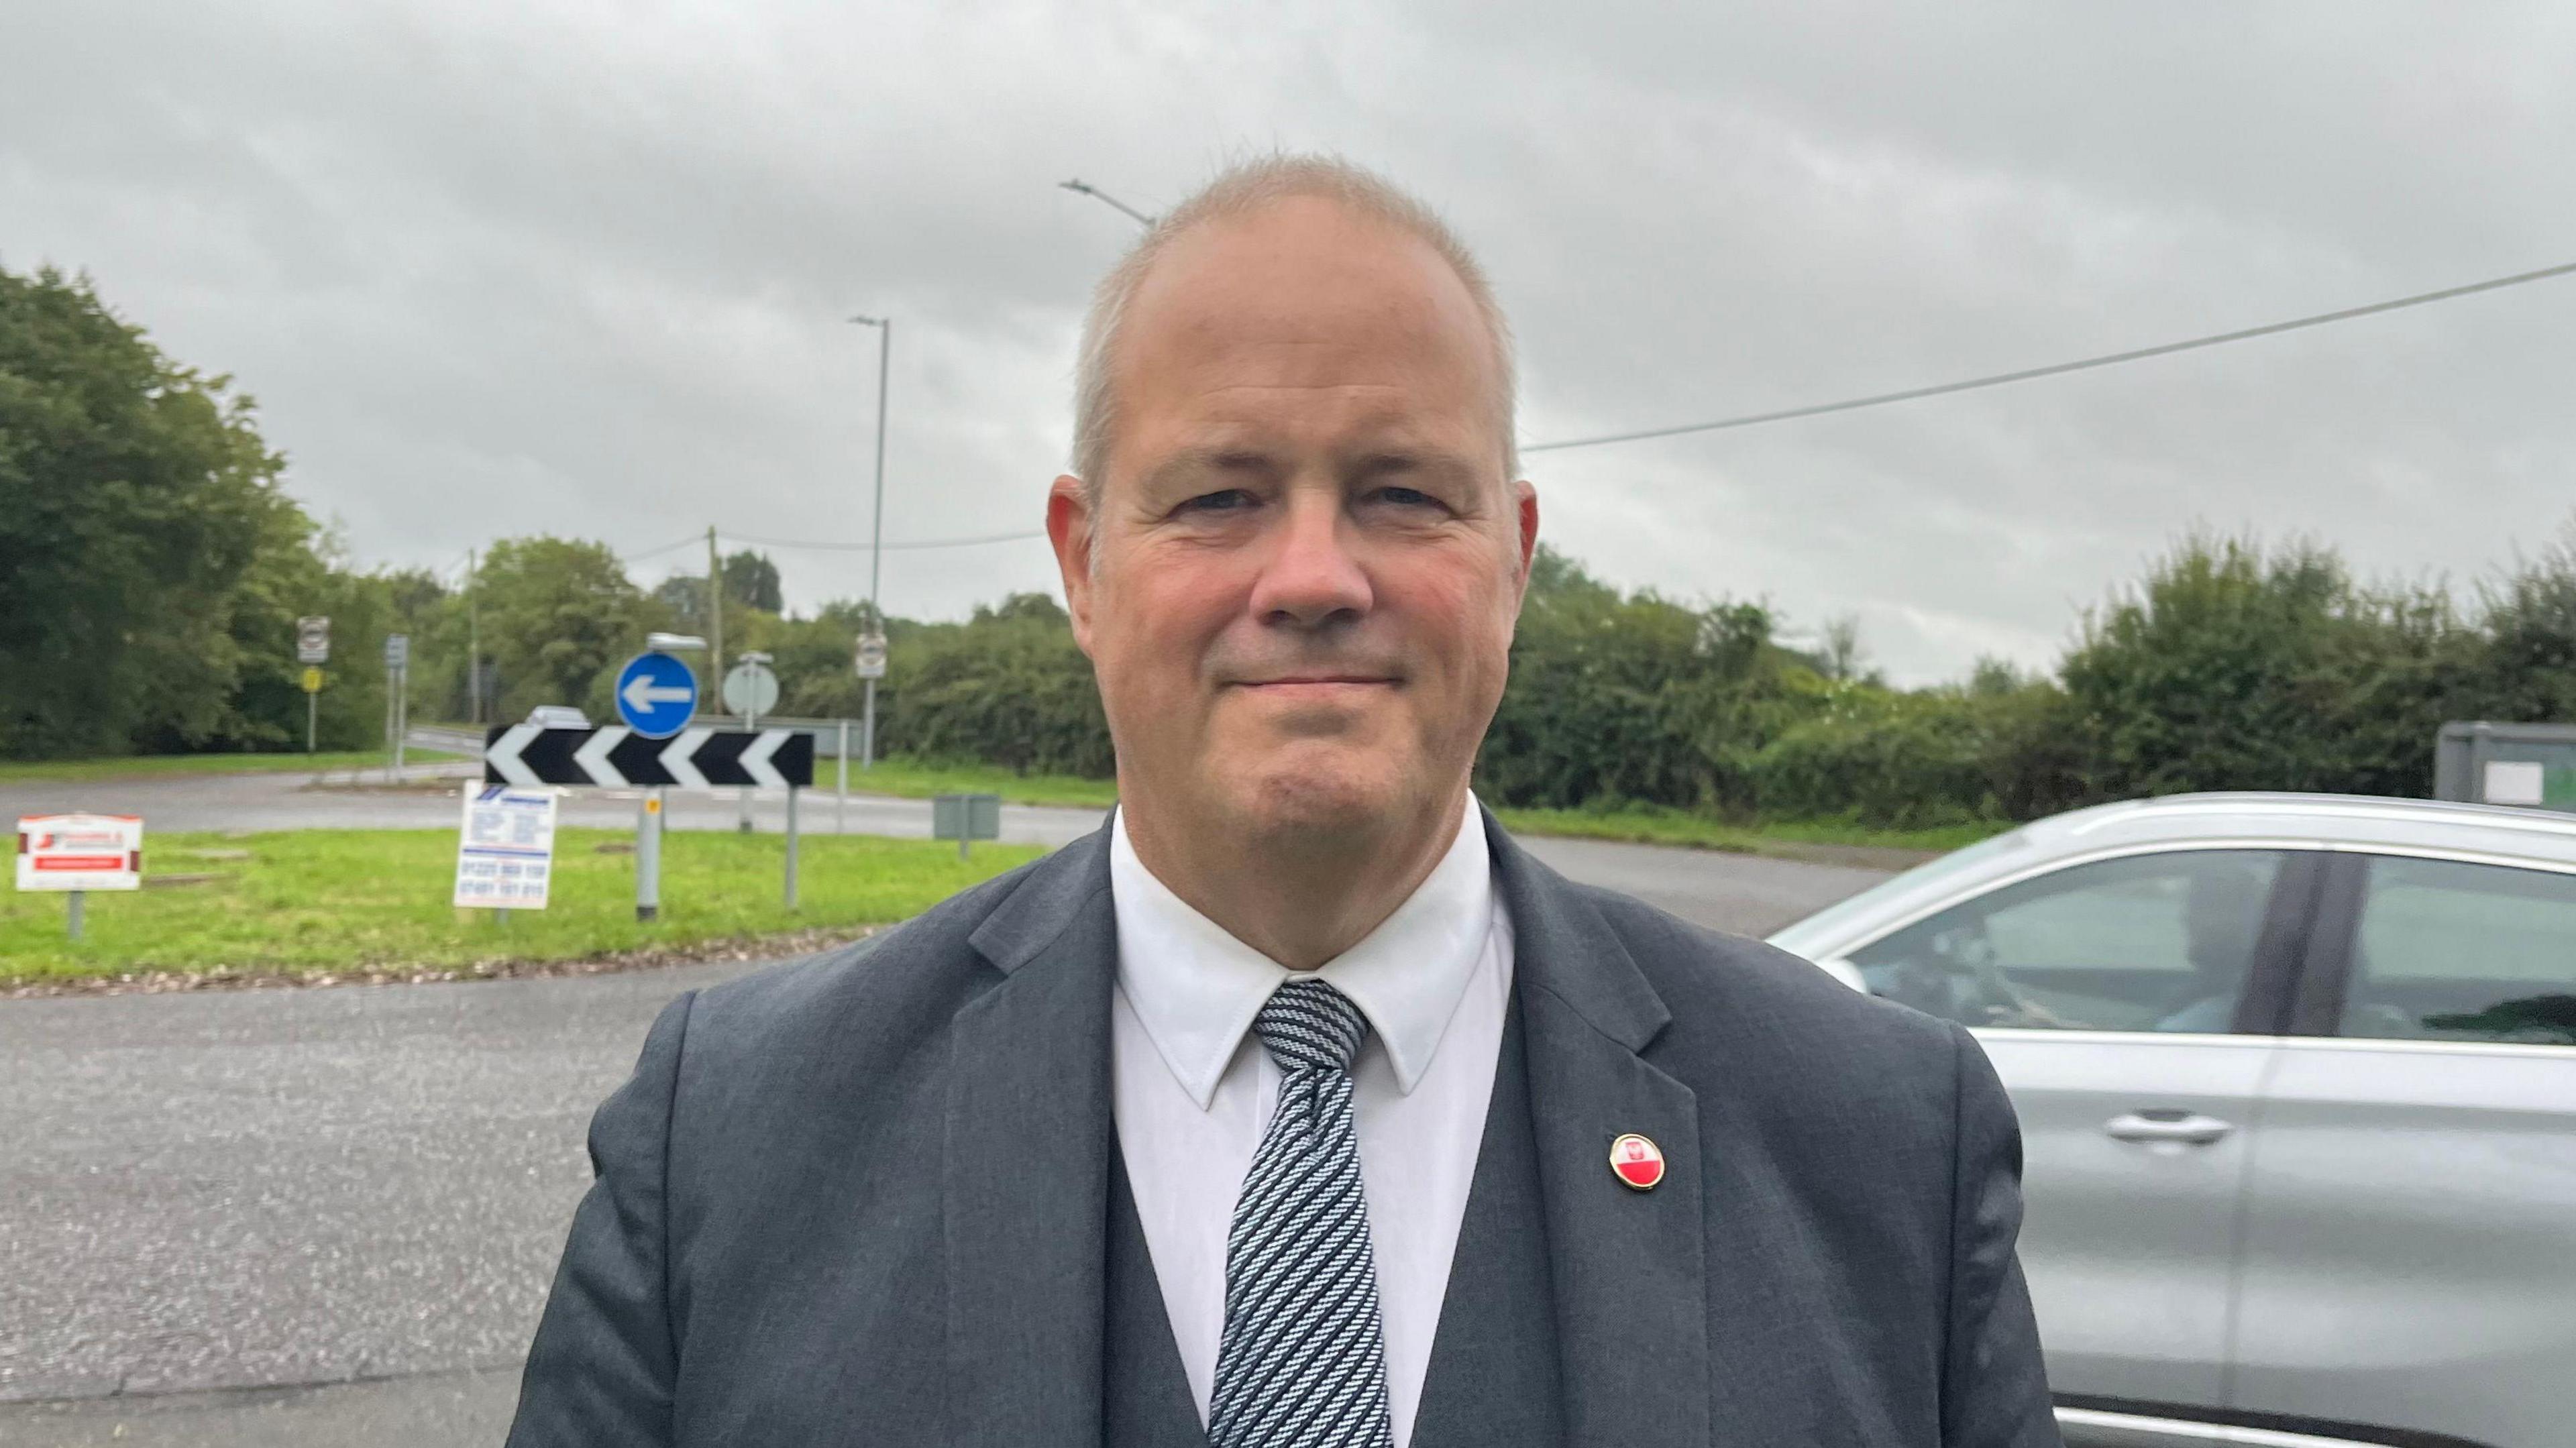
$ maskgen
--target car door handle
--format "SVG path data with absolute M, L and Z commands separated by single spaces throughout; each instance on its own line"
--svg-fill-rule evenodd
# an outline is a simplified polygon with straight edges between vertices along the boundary
M 2231 1122 L 2195 1113 L 2155 1111 L 2123 1114 L 2111 1119 L 2104 1127 L 2107 1134 L 2118 1141 L 2204 1145 L 2216 1142 L 2235 1130 Z

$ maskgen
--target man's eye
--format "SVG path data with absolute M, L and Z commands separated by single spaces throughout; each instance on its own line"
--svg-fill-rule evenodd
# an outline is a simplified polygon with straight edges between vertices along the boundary
M 1439 500 L 1428 494 L 1408 487 L 1391 486 L 1379 489 L 1375 495 L 1378 500 L 1409 508 L 1438 508 L 1443 506 Z
M 1178 512 L 1187 513 L 1238 511 L 1252 503 L 1253 499 L 1246 490 L 1233 489 L 1210 493 L 1189 499 L 1180 505 Z

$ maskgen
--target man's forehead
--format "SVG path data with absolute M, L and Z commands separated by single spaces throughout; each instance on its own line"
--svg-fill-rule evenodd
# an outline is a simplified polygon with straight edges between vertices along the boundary
M 1492 350 L 1483 319 L 1465 283 L 1435 247 L 1402 228 L 1321 196 L 1279 198 L 1240 215 L 1213 218 L 1172 239 L 1139 281 L 1122 328 L 1121 360 L 1255 344 L 1327 344 L 1341 339 L 1428 350 L 1461 347 L 1481 358 Z

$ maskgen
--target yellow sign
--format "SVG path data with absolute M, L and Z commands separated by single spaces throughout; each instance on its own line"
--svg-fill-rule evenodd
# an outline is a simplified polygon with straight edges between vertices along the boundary
M 321 669 L 307 666 L 303 671 L 302 680 L 303 691 L 309 694 L 318 693 L 322 687 L 323 677 Z

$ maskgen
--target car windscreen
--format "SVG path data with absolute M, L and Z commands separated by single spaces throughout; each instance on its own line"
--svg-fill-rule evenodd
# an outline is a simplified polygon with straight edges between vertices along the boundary
M 1812 959 L 1825 942 L 1839 939 L 1848 923 L 1877 913 L 1888 901 L 1925 892 L 1934 892 L 1951 881 L 1984 873 L 1997 859 L 2030 849 L 2027 831 L 2017 829 L 1963 848 L 1892 877 L 1790 925 L 1768 937 L 1768 943 Z

